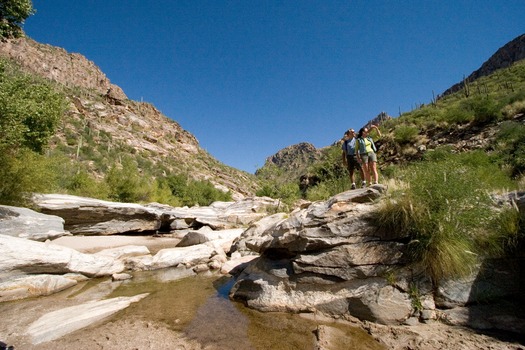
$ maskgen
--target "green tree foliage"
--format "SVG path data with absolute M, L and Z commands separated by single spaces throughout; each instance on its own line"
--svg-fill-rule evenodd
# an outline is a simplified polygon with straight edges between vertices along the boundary
M 22 149 L 15 152 L 12 150 L 0 149 L 0 204 L 11 205 L 15 206 L 20 205 L 28 205 L 31 194 L 35 192 L 44 192 L 53 187 L 55 178 L 53 170 L 47 158 L 44 156 L 26 149 Z
M 351 184 L 349 179 L 347 170 L 342 162 L 342 153 L 340 146 L 332 146 L 324 149 L 324 154 L 323 161 L 309 168 L 309 173 L 314 174 L 319 180 L 319 184 L 307 190 L 306 198 L 310 200 L 321 200 L 326 199 L 336 194 L 350 189 Z M 359 172 L 356 170 L 356 180 L 359 180 Z
M 215 201 L 231 201 L 231 193 L 226 191 L 226 193 L 215 188 L 211 182 L 207 181 L 192 180 L 182 175 L 170 175 L 165 180 L 172 194 L 180 204 L 189 206 L 198 205 L 208 205 Z
M 54 187 L 55 178 L 50 161 L 41 154 L 46 147 L 50 137 L 54 133 L 58 123 L 65 110 L 66 101 L 63 95 L 54 91 L 51 84 L 21 73 L 17 67 L 4 60 L 0 60 L 0 170 L 0 203 L 15 205 L 24 204 L 31 193 L 37 191 L 41 192 Z
M 150 195 L 150 185 L 148 182 L 148 176 L 142 176 L 139 171 L 137 165 L 131 157 L 123 157 L 121 166 L 115 166 L 109 170 L 105 177 L 105 181 L 109 188 L 109 199 L 121 202 L 142 202 L 147 200 Z
M 23 33 L 22 29 L 22 25 L 29 16 L 35 13 L 31 0 L 0 0 L 0 37 L 6 38 L 15 37 L 19 37 Z
M 36 152 L 42 152 L 47 145 L 49 139 L 54 133 L 58 123 L 65 111 L 66 103 L 64 95 L 55 91 L 51 84 L 22 73 L 15 67 L 5 61 L 0 61 L 0 147 L 9 149 L 25 147 Z
M 405 144 L 412 143 L 416 140 L 419 130 L 416 126 L 402 124 L 395 128 L 394 133 L 394 139 L 397 143 L 401 144 Z

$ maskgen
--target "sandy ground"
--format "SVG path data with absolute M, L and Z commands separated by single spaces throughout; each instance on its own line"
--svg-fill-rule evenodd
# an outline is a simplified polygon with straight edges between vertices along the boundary
M 14 346 L 14 350 L 89 349 L 120 350 L 142 349 L 212 350 L 225 348 L 218 345 L 200 342 L 162 323 L 149 321 L 134 316 L 111 319 L 74 332 L 54 341 L 36 345 L 31 344 L 31 340 L 20 330 L 48 311 L 39 298 L 35 299 L 16 302 L 8 307 L 0 304 L 0 312 L 2 319 L 0 323 L 0 340 Z M 446 325 L 437 321 L 425 324 L 392 327 L 354 320 L 347 325 L 360 327 L 377 340 L 376 345 L 356 345 L 356 341 L 346 340 L 338 327 L 325 327 L 318 329 L 317 342 L 313 349 L 318 350 L 361 349 L 425 350 L 443 349 L 452 350 L 468 350 L 472 349 L 493 350 L 525 350 L 525 335 L 494 333 L 481 333 L 470 329 Z M 175 247 L 179 239 L 167 237 L 119 236 L 87 236 L 83 237 L 62 237 L 52 242 L 89 253 L 104 249 L 127 245 L 146 245 L 153 254 L 163 248 Z M 284 343 L 271 349 L 297 349 Z M 239 347 L 229 347 L 229 349 L 246 349 L 246 344 L 239 344 Z
M 129 245 L 146 246 L 153 255 L 161 249 L 168 248 L 174 248 L 180 241 L 180 239 L 171 237 L 140 236 L 136 235 L 125 236 L 119 235 L 109 235 L 107 236 L 64 236 L 52 241 L 52 243 L 74 249 L 84 253 L 94 253 L 101 250 Z

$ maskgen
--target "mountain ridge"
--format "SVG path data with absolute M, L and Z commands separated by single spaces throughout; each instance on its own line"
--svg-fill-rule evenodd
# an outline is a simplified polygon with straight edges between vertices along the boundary
M 466 78 L 462 81 L 453 85 L 442 93 L 441 98 L 461 90 L 465 86 L 465 82 L 472 82 L 480 78 L 491 74 L 499 69 L 508 67 L 515 62 L 525 59 L 525 34 L 522 34 L 509 42 L 500 48 L 486 61 L 478 69 L 473 72 Z
M 525 58 L 525 33 L 510 41 L 499 49 L 475 71 L 468 76 L 465 80 L 468 82 L 472 82 L 479 78 L 489 75 L 498 70 L 509 66 Z M 314 165 L 315 161 L 305 162 L 301 164 L 297 164 L 298 160 L 305 159 L 304 149 L 299 146 L 308 142 L 304 142 L 295 145 L 289 146 L 268 157 L 263 168 L 267 167 L 276 166 L 285 171 L 291 169 L 295 169 L 288 180 L 298 180 L 300 176 L 307 175 L 309 166 Z M 468 132 L 465 127 L 461 127 L 452 133 L 453 137 L 453 142 L 462 142 L 469 144 L 485 145 L 491 143 L 488 141 L 471 141 L 476 138 L 475 132 Z M 396 164 L 400 162 L 399 154 L 390 140 L 386 140 L 385 150 L 381 152 L 386 154 L 382 167 L 386 164 Z M 386 121 L 393 118 L 384 112 L 380 112 L 377 116 L 369 120 L 364 126 L 370 126 L 371 124 L 380 125 Z M 438 97 L 439 99 L 463 89 L 464 81 L 455 84 Z M 441 144 L 448 132 L 429 135 L 430 139 L 435 138 L 436 140 L 429 142 L 432 144 Z M 325 147 L 318 149 L 314 148 L 310 150 L 312 160 L 317 153 L 316 159 L 319 160 L 319 154 Z M 476 128 L 480 135 L 494 135 L 495 130 L 483 130 Z M 339 145 L 342 140 L 335 140 L 331 146 Z M 298 154 L 294 156 L 291 150 L 298 150 Z M 303 172 L 298 171 L 299 167 Z
M 112 163 L 112 158 L 121 161 L 122 155 L 128 154 L 136 158 L 139 168 L 154 168 L 158 173 L 171 174 L 183 174 L 195 180 L 208 180 L 217 188 L 225 192 L 230 190 L 234 199 L 253 195 L 258 187 L 257 181 L 254 175 L 223 164 L 201 148 L 196 137 L 188 131 L 182 128 L 175 120 L 164 115 L 150 103 L 133 101 L 129 99 L 121 88 L 111 82 L 95 63 L 78 53 L 69 53 L 64 49 L 50 45 L 39 43 L 29 38 L 5 39 L 0 44 L 0 56 L 14 62 L 25 71 L 52 81 L 63 90 L 69 102 L 69 107 L 57 133 L 51 141 L 51 150 L 59 149 L 70 157 L 70 161 L 78 161 L 86 165 L 93 174 L 100 177 Z

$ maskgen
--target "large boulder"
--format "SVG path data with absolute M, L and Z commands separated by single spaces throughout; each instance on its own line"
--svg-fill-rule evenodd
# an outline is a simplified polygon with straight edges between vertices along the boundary
M 198 230 L 204 226 L 209 227 L 214 230 L 221 230 L 244 227 L 265 217 L 269 208 L 278 207 L 279 201 L 267 197 L 252 197 L 233 202 L 223 202 L 217 201 L 208 206 L 200 206 L 176 208 L 157 204 L 151 204 L 147 206 L 162 211 L 162 216 L 163 226 L 172 230 L 180 230 L 189 229 Z
M 177 208 L 156 203 L 141 205 L 133 203 L 120 203 L 62 194 L 38 194 L 33 197 L 33 201 L 42 213 L 59 216 L 65 220 L 65 229 L 76 235 L 106 235 L 126 233 L 155 233 L 159 231 L 168 232 L 196 230 L 206 227 L 216 230 L 224 230 L 244 227 L 266 216 L 268 207 L 278 207 L 278 201 L 267 197 L 260 197 L 246 198 L 237 202 L 215 202 L 208 206 L 198 206 Z
M 232 245 L 234 240 L 240 236 L 244 232 L 243 228 L 222 230 L 218 231 L 214 231 L 208 228 L 206 229 L 202 228 L 202 229 L 195 231 L 191 231 L 187 233 L 177 245 L 178 247 L 182 247 L 200 244 L 216 240 L 223 241 L 227 243 L 228 249 Z
M 201 263 L 208 263 L 213 256 L 217 254 L 217 250 L 210 244 L 200 244 L 184 247 L 162 249 L 153 256 L 133 257 L 126 259 L 127 265 L 134 270 L 154 270 L 175 267 L 192 267 Z
M 15 271 L 31 274 L 44 274 L 48 273 L 61 274 L 73 272 L 82 274 L 90 277 L 103 276 L 109 276 L 123 271 L 125 267 L 122 261 L 114 259 L 108 256 L 100 255 L 84 254 L 72 249 L 50 243 L 37 242 L 5 235 L 0 235 L 0 275 Z
M 314 202 L 308 208 L 295 210 L 287 217 L 277 215 L 267 219 L 264 225 L 252 225 L 235 244 L 240 248 L 246 247 L 261 255 L 240 274 L 230 294 L 233 298 L 243 300 L 251 307 L 266 311 L 312 312 L 316 310 L 335 316 L 349 315 L 384 324 L 399 324 L 413 313 L 412 301 L 407 291 L 388 280 L 387 276 L 405 262 L 405 246 L 401 241 L 406 238 L 382 230 L 375 225 L 374 212 L 377 200 L 387 188 L 377 185 L 371 188 L 348 191 L 333 197 L 326 201 Z
M 48 239 L 53 239 L 70 234 L 64 228 L 64 219 L 58 216 L 52 215 L 48 215 L 36 212 L 30 209 L 10 206 L 0 205 L 0 234 L 6 235 L 38 241 L 44 241 Z
M 132 203 L 124 203 L 112 202 L 77 196 L 58 194 L 38 194 L 33 197 L 34 204 L 44 213 L 62 217 L 65 221 L 65 229 L 69 231 L 73 234 L 92 235 L 108 235 L 122 233 L 151 231 L 156 232 L 161 226 L 161 213 L 155 209 Z

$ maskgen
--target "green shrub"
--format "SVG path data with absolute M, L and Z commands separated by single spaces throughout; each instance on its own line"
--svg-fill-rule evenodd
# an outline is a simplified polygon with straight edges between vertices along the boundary
M 311 188 L 308 189 L 306 193 L 306 199 L 314 201 L 315 200 L 325 200 L 337 194 L 345 191 L 350 190 L 351 182 L 347 174 L 345 175 L 336 177 L 328 179 Z M 359 173 L 357 170 L 355 175 L 356 183 L 360 183 Z
M 165 178 L 160 179 L 156 179 L 153 184 L 152 193 L 150 200 L 154 202 L 170 205 L 175 207 L 182 206 L 182 201 L 178 198 L 173 195 L 170 187 L 168 183 Z
M 182 175 L 171 175 L 162 180 L 170 190 L 174 199 L 172 199 L 173 203 L 177 202 L 183 205 L 193 206 L 194 205 L 209 205 L 215 201 L 232 201 L 231 192 L 224 192 L 214 187 L 212 183 L 208 181 L 191 180 Z
M 26 149 L 22 149 L 17 151 L 7 149 L 0 147 L 0 203 L 5 205 L 22 206 L 30 205 L 29 199 L 34 192 L 46 192 L 53 188 L 55 179 L 53 171 L 47 158 L 41 155 Z
M 442 120 L 450 124 L 465 124 L 469 123 L 474 120 L 474 111 L 466 109 L 459 106 L 454 106 L 445 110 L 442 116 Z
M 393 193 L 391 198 L 386 200 L 376 214 L 379 226 L 385 229 L 411 238 L 407 254 L 415 262 L 421 264 L 435 281 L 445 278 L 460 276 L 469 272 L 472 265 L 476 260 L 476 254 L 488 253 L 475 250 L 481 245 L 477 242 L 483 239 L 485 231 L 494 219 L 495 214 L 491 206 L 491 200 L 487 191 L 493 189 L 512 186 L 511 182 L 486 153 L 480 151 L 461 154 L 453 154 L 438 149 L 428 160 L 408 166 L 400 171 L 399 177 L 408 183 L 407 188 Z
M 522 255 L 522 248 L 525 241 L 525 215 L 519 211 L 518 207 L 513 206 L 500 210 L 500 212 L 493 220 L 490 226 L 493 228 L 488 234 L 478 241 L 479 250 L 489 251 L 494 256 L 499 257 L 511 255 Z
M 509 121 L 507 121 L 502 123 L 498 132 L 496 135 L 496 141 L 494 147 L 498 153 L 500 159 L 505 163 L 510 165 L 511 169 L 511 175 L 514 177 L 519 177 L 520 175 L 525 173 L 525 126 L 520 123 Z
M 428 106 L 423 106 L 417 109 L 415 109 L 404 117 L 406 124 L 412 123 L 419 126 L 422 126 L 432 121 L 438 120 L 440 117 L 441 111 L 438 109 L 430 105 L 426 105 Z
M 256 196 L 262 197 L 266 197 L 277 198 L 278 194 L 278 191 L 277 186 L 274 182 L 266 181 L 261 187 L 261 188 L 256 191 Z
M 59 93 L 55 92 L 51 84 L 22 73 L 17 68 L 7 61 L 0 60 L 0 108 L 0 146 L 11 148 L 26 147 L 36 152 L 42 152 L 47 145 L 50 137 L 54 134 L 57 126 L 67 106 L 65 97 Z
M 306 199 L 311 201 L 326 200 L 326 199 L 331 197 L 332 193 L 327 187 L 327 184 L 323 182 L 315 186 L 308 189 L 306 193 Z
M 149 197 L 150 197 L 151 187 L 148 181 L 148 177 L 141 175 L 136 164 L 130 157 L 124 157 L 121 167 L 114 167 L 109 170 L 105 177 L 105 181 L 110 190 L 109 197 L 112 200 L 123 202 L 141 202 L 148 201 Z
M 85 170 L 79 170 L 67 179 L 64 188 L 69 194 L 94 198 L 103 199 L 108 199 L 110 191 L 106 182 L 96 180 L 94 177 Z
M 416 127 L 411 125 L 399 124 L 394 130 L 394 141 L 400 144 L 406 144 L 415 142 L 416 139 L 419 133 L 419 129 Z
M 520 100 L 522 101 L 516 101 L 503 107 L 501 112 L 503 116 L 507 119 L 511 119 L 516 115 L 525 113 L 525 100 Z
M 490 96 L 477 95 L 477 96 L 467 99 L 461 102 L 461 105 L 464 109 L 472 112 L 474 116 L 473 121 L 475 124 L 482 125 L 489 123 L 498 121 L 501 117 L 501 108 L 502 106 L 498 104 L 496 100 Z
M 231 195 L 229 192 L 225 193 L 215 188 L 211 182 L 207 181 L 190 181 L 187 185 L 184 196 L 182 199 L 184 205 L 209 205 L 215 201 L 231 201 Z

